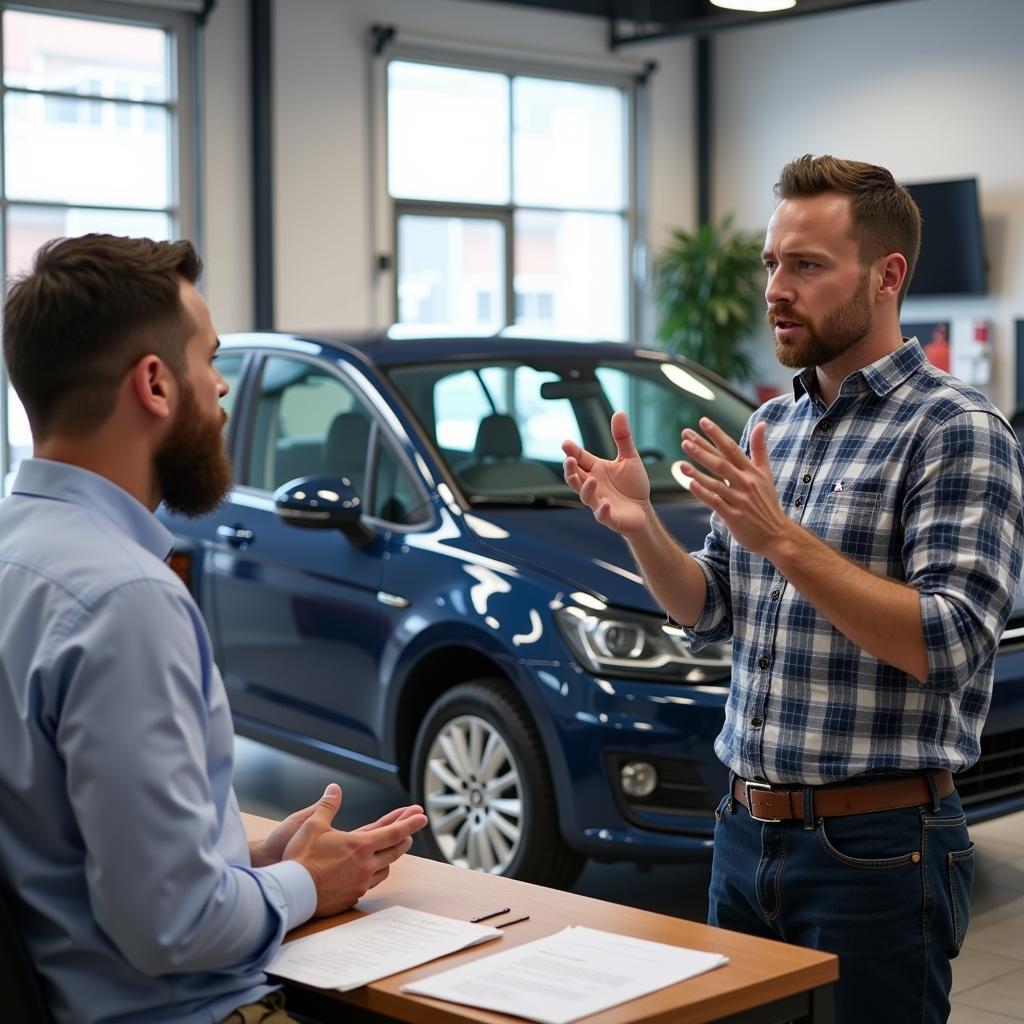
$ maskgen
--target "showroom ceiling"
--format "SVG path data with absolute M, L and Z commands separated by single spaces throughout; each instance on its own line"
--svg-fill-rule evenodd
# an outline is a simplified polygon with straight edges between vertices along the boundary
M 490 3 L 503 3 L 607 18 L 609 22 L 609 38 L 612 46 L 682 35 L 707 35 L 723 29 L 763 23 L 772 20 L 797 17 L 863 6 L 908 1 L 904 0 L 798 0 L 793 8 L 773 13 L 754 14 L 723 9 L 715 6 L 708 0 L 485 0 Z

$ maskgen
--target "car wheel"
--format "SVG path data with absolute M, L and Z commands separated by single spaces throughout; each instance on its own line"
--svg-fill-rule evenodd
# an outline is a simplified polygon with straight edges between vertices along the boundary
M 430 708 L 418 732 L 413 753 L 412 782 L 413 797 L 423 805 L 430 822 L 422 834 L 429 854 L 450 863 L 558 888 L 569 888 L 585 865 L 585 857 L 570 849 L 560 837 L 554 793 L 541 741 L 527 712 L 499 681 L 479 680 L 459 685 L 444 693 Z

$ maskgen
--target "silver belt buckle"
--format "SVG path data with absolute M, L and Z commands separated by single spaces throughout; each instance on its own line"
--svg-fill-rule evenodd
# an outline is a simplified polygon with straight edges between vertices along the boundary
M 772 787 L 770 783 L 754 782 L 744 780 L 747 807 L 750 818 L 755 821 L 763 823 L 779 823 L 783 820 L 780 818 L 763 818 L 756 815 L 753 810 L 753 802 L 751 798 L 751 790 L 756 789 L 772 791 Z

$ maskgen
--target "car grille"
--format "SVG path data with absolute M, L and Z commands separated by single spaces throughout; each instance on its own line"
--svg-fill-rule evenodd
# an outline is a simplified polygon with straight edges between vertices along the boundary
M 981 754 L 978 762 L 968 770 L 956 776 L 956 783 L 962 804 L 965 808 L 1024 792 L 1024 729 L 1017 729 L 988 736 L 983 735 L 981 739 Z

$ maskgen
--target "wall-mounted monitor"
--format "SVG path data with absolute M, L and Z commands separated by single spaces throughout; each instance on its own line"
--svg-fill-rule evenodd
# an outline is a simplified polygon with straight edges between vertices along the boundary
M 986 270 L 978 195 L 977 179 L 930 182 L 905 185 L 919 207 L 923 220 L 921 253 L 907 293 L 911 296 L 936 295 L 946 296 L 967 295 L 982 295 L 986 293 Z

